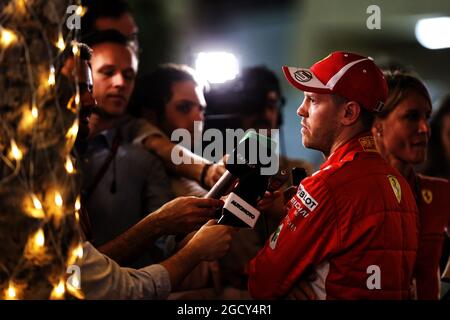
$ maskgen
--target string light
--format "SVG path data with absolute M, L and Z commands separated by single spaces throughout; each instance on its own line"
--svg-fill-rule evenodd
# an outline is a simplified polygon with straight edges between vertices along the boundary
M 33 242 L 34 248 L 36 248 L 38 250 L 44 246 L 45 242 L 45 238 L 44 233 L 41 227 L 35 234 L 33 238 Z
M 75 203 L 74 207 L 75 205 L 75 210 L 78 211 L 79 211 L 81 207 L 81 203 L 79 195 L 76 199 Z
M 5 47 L 7 47 L 17 41 L 17 35 L 12 31 L 8 29 L 4 28 L 0 26 L 0 44 L 1 44 Z
M 61 279 L 58 283 L 53 289 L 50 296 L 50 299 L 55 300 L 59 300 L 64 298 L 65 290 L 65 284 L 63 279 Z
M 63 200 L 60 193 L 57 191 L 56 190 L 54 199 L 56 206 L 61 207 L 62 207 L 63 203 Z
M 82 258 L 83 256 L 83 248 L 80 242 L 71 252 L 69 256 L 68 263 L 70 265 L 74 265 L 77 260 Z
M 18 290 L 14 284 L 15 283 L 10 282 L 8 287 L 5 289 L 5 293 L 4 295 L 6 300 L 17 300 L 18 298 Z
M 11 143 L 10 158 L 11 158 L 17 161 L 19 161 L 23 158 L 23 154 L 22 152 L 17 145 L 14 139 L 12 139 L 10 145 Z
M 79 55 L 79 51 L 78 44 L 75 42 L 73 42 L 72 51 L 73 55 L 77 57 Z
M 76 10 L 76 12 L 75 12 L 78 16 L 83 17 L 87 10 L 86 8 L 80 5 Z
M 41 219 L 45 217 L 45 215 L 41 202 L 35 194 L 31 194 L 31 197 L 33 204 L 34 207 L 27 211 L 31 217 L 39 219 Z
M 57 39 L 56 47 L 62 51 L 65 49 L 66 45 L 61 32 L 59 32 L 58 41 Z
M 54 66 L 51 66 L 50 69 L 50 71 L 48 79 L 48 85 L 50 86 L 54 86 L 56 82 L 55 79 L 55 70 Z
M 72 161 L 70 157 L 70 156 L 69 154 L 66 158 L 65 167 L 66 171 L 70 174 L 73 174 L 75 172 L 74 167 Z
M 66 134 L 66 149 L 67 151 L 71 150 L 75 142 L 76 138 L 79 128 L 78 122 L 78 118 L 75 120 L 73 124 L 68 130 Z
M 31 113 L 33 117 L 33 118 L 37 119 L 38 117 L 38 109 L 35 103 L 33 103 L 31 111 Z
M 80 220 L 79 211 L 81 208 L 81 203 L 79 195 L 76 199 L 74 207 L 75 207 L 75 217 L 77 224 Z
M 4 95 L 14 97 L 11 108 L 7 108 L 2 116 L 8 137 L 3 146 L 5 155 L 2 159 L 8 167 L 7 176 L 2 181 L 11 194 L 6 200 L 5 206 L 12 209 L 0 212 L 0 219 L 11 222 L 0 226 L 0 233 L 6 233 L 5 245 L 8 249 L 0 255 L 0 271 L 9 277 L 0 278 L 0 299 L 32 299 L 46 297 L 53 299 L 63 299 L 70 294 L 78 298 L 84 298 L 81 290 L 72 292 L 69 283 L 65 281 L 68 259 L 72 256 L 77 259 L 83 255 L 77 225 L 74 218 L 63 220 L 66 208 L 69 214 L 73 209 L 73 199 L 77 192 L 78 182 L 75 176 L 59 175 L 62 164 L 69 174 L 76 172 L 75 163 L 68 154 L 74 143 L 79 129 L 79 124 L 75 114 L 81 103 L 79 88 L 75 85 L 76 91 L 69 87 L 75 103 L 74 112 L 61 112 L 61 102 L 66 95 L 53 89 L 59 85 L 59 67 L 53 64 L 64 50 L 72 50 L 76 56 L 80 55 L 79 45 L 75 44 L 76 32 L 63 33 L 61 27 L 65 25 L 67 16 L 62 12 L 59 22 L 54 16 L 49 20 L 47 2 L 28 0 L 12 0 L 0 7 L 0 16 L 8 18 L 0 21 L 0 58 L 4 63 L 5 67 L 0 78 L 12 79 L 11 86 L 6 87 Z M 61 141 L 66 149 L 57 151 L 54 158 L 48 154 L 50 148 Z M 66 0 L 52 0 L 58 8 L 67 6 Z M 70 278 L 76 288 L 80 286 L 80 275 Z M 75 14 L 82 16 L 87 10 L 79 4 Z M 80 201 L 78 196 L 74 204 L 79 220 Z M 52 163 L 45 163 L 45 159 L 56 160 Z M 39 37 L 41 43 L 35 43 L 35 36 Z M 7 235 L 14 232 L 19 232 L 12 237 Z M 8 22 L 5 28 L 2 24 L 3 20 Z M 66 250 L 68 243 L 74 246 Z M 70 198 L 71 209 L 67 207 Z M 14 228 L 7 227 L 14 222 Z M 47 50 L 51 46 L 55 50 Z M 21 93 L 18 97 L 16 91 Z
M 80 103 L 80 96 L 79 92 L 76 92 L 75 99 L 75 103 L 77 107 L 78 107 L 78 106 Z

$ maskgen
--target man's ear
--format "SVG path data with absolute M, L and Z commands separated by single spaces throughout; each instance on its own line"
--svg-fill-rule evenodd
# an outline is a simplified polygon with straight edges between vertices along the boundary
M 344 103 L 342 108 L 343 108 L 342 112 L 341 123 L 346 126 L 348 126 L 352 125 L 358 121 L 359 116 L 361 112 L 361 107 L 357 102 L 353 101 L 349 101 L 349 102 Z

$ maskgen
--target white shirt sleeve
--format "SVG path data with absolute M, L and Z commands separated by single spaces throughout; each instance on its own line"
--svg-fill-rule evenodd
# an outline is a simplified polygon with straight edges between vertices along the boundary
M 87 299 L 163 299 L 167 298 L 171 290 L 170 278 L 167 269 L 158 264 L 151 265 L 140 269 L 122 268 L 115 262 L 95 249 L 89 242 L 84 242 L 83 247 L 83 257 L 79 263 L 81 271 L 81 289 Z

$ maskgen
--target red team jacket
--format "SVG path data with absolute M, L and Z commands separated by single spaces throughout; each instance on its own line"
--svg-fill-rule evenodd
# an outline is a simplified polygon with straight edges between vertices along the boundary
M 410 296 L 408 291 L 412 277 L 418 243 L 418 217 L 417 208 L 413 194 L 405 179 L 381 157 L 375 148 L 373 137 L 367 133 L 355 137 L 335 151 L 314 175 L 303 180 L 296 194 L 287 205 L 287 215 L 259 253 L 249 264 L 249 289 L 252 296 L 258 299 L 270 299 L 283 298 L 298 281 L 302 277 L 314 272 L 317 276 L 311 285 L 319 299 L 406 299 Z
M 419 211 L 420 221 L 419 246 L 417 254 L 417 259 L 414 273 L 414 277 L 416 281 L 417 299 L 435 300 L 439 298 L 440 291 L 439 286 L 440 279 L 439 270 L 439 261 L 441 256 L 444 237 L 444 233 L 449 226 L 450 216 L 450 183 L 445 179 L 434 178 L 418 174 L 411 173 L 408 180 L 412 189 L 416 194 L 416 198 Z

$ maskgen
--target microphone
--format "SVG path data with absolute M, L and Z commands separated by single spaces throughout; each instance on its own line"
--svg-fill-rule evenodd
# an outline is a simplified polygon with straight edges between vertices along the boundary
M 255 225 L 260 215 L 260 211 L 255 208 L 259 199 L 264 196 L 264 194 L 268 186 L 270 176 L 262 175 L 258 172 L 253 172 L 241 180 L 240 179 L 238 184 L 229 195 L 226 200 L 222 211 L 222 215 L 217 223 L 227 225 L 244 228 L 253 228 Z
M 255 160 L 254 154 L 242 153 L 242 146 L 251 148 L 251 143 L 255 143 L 258 147 L 266 148 L 266 151 L 272 152 L 275 148 L 275 142 L 269 138 L 265 136 L 250 132 L 241 141 L 233 153 L 236 159 L 244 160 L 237 164 L 227 163 L 227 171 L 210 191 L 210 193 L 223 195 L 238 181 L 237 185 L 229 195 L 222 210 L 222 215 L 217 223 L 222 224 L 245 228 L 253 228 L 261 213 L 255 208 L 258 200 L 263 197 L 268 187 L 271 175 L 263 174 L 261 169 L 269 165 L 271 163 L 264 163 L 261 153 L 257 153 L 261 158 L 257 157 L 256 161 L 249 161 L 249 159 Z M 256 152 L 254 147 L 253 151 Z
M 227 170 L 204 197 L 205 198 L 211 198 L 218 199 L 227 193 L 234 185 L 238 180 L 243 178 L 264 166 L 261 160 L 258 156 L 262 152 L 257 148 L 265 148 L 269 155 L 275 148 L 275 142 L 269 138 L 250 130 L 239 142 L 238 144 L 231 154 L 225 166 Z M 250 152 L 256 153 L 256 158 L 254 154 L 250 154 Z

